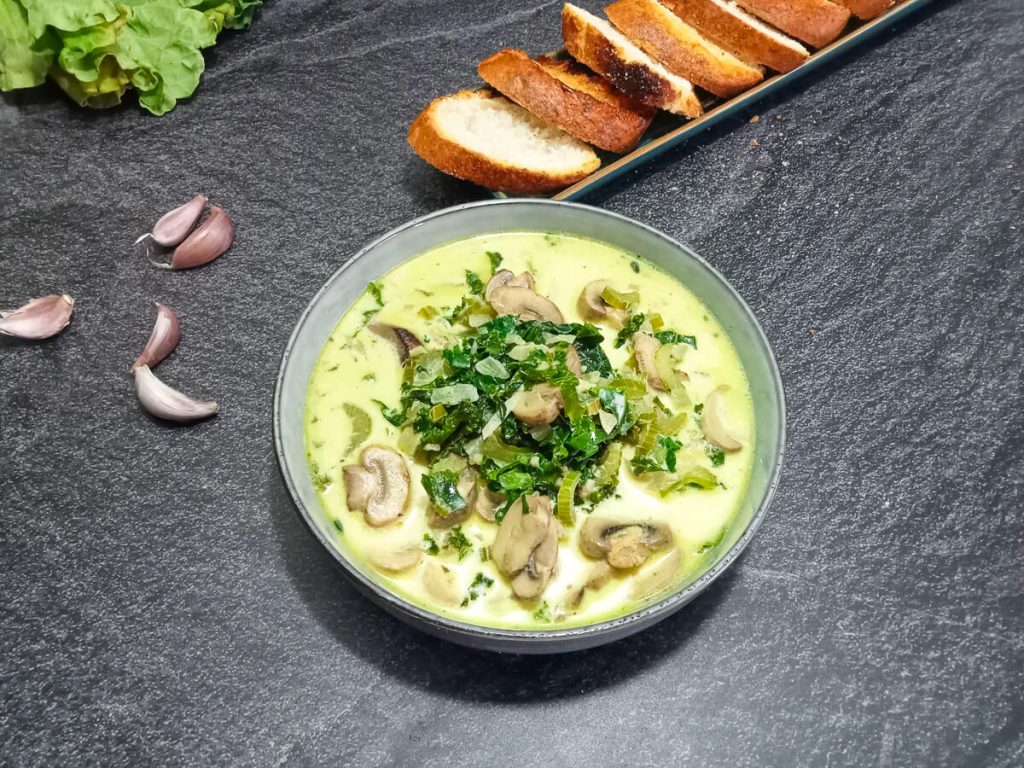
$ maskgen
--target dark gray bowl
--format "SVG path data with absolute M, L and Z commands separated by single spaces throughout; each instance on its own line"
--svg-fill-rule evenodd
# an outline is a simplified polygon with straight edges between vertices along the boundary
M 585 649 L 631 635 L 669 616 L 705 590 L 743 551 L 765 515 L 779 479 L 783 457 L 785 430 L 784 396 L 778 368 L 762 329 L 746 304 L 717 271 L 689 249 L 650 227 L 601 209 L 570 203 L 523 199 L 478 202 L 442 210 L 400 226 L 364 248 L 331 277 L 306 308 L 290 338 L 282 360 L 274 401 L 275 442 L 281 469 L 290 492 L 305 523 L 363 593 L 392 614 L 423 631 L 467 646 L 496 651 L 539 654 Z M 599 240 L 643 256 L 680 280 L 701 298 L 730 335 L 748 375 L 755 407 L 755 466 L 739 513 L 710 566 L 658 601 L 616 619 L 564 629 L 516 630 L 483 627 L 440 616 L 389 592 L 374 580 L 372 572 L 349 555 L 321 510 L 306 463 L 303 416 L 307 386 L 318 355 L 338 320 L 369 282 L 410 257 L 438 244 L 479 234 L 523 230 L 558 231 Z

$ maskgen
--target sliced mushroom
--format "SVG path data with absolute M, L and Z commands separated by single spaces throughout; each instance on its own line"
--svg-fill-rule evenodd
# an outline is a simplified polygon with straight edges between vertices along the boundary
M 406 363 L 413 349 L 423 346 L 421 341 L 411 332 L 404 328 L 375 321 L 368 326 L 371 331 L 393 344 L 402 364 Z
M 633 335 L 634 353 L 638 369 L 646 374 L 648 383 L 652 388 L 663 391 L 668 389 L 658 372 L 655 363 L 655 356 L 661 345 L 659 341 L 651 335 L 644 332 L 640 332 Z
M 409 474 L 404 460 L 400 454 L 390 448 L 370 445 L 361 452 L 359 465 L 347 465 L 342 468 L 346 486 L 348 507 L 353 511 L 363 511 L 366 522 L 373 526 L 381 526 L 397 520 L 405 510 L 408 501 L 410 484 Z
M 672 532 L 667 524 L 658 522 L 617 522 L 603 517 L 589 517 L 580 530 L 579 545 L 584 554 L 596 558 L 604 558 L 612 568 L 623 569 L 637 567 L 645 562 L 653 551 L 660 550 L 672 542 Z
M 594 565 L 587 577 L 587 581 L 581 586 L 570 589 L 564 602 L 565 609 L 574 610 L 578 608 L 587 590 L 596 591 L 602 588 L 610 579 L 613 574 L 612 567 L 603 560 Z
M 524 321 L 536 320 L 563 323 L 564 317 L 556 305 L 548 299 L 538 294 L 531 289 L 519 286 L 503 286 L 492 291 L 489 301 L 498 316 L 513 315 Z
M 580 358 L 575 346 L 569 345 L 567 349 L 566 364 L 568 370 L 574 374 L 578 378 L 582 378 L 583 374 L 582 366 Z
M 382 549 L 373 551 L 368 555 L 368 559 L 377 569 L 390 572 L 399 572 L 411 569 L 419 563 L 422 558 L 423 551 L 418 545 L 406 545 L 396 549 Z
M 539 596 L 547 585 L 557 565 L 558 545 L 560 526 L 552 514 L 550 500 L 546 497 L 532 495 L 525 498 L 529 512 L 524 513 L 521 501 L 514 502 L 503 519 L 493 545 L 492 556 L 499 570 L 510 579 L 512 589 L 518 597 L 530 599 Z
M 676 583 L 680 568 L 681 558 L 679 549 L 674 547 L 669 553 L 643 571 L 637 578 L 632 587 L 632 599 L 643 599 L 672 586 Z
M 459 601 L 456 573 L 437 560 L 429 560 L 426 565 L 423 572 L 423 581 L 425 589 L 429 595 L 443 604 L 456 605 Z
M 521 287 L 533 290 L 535 289 L 535 282 L 531 273 L 526 271 L 516 276 L 509 270 L 504 269 L 496 271 L 485 287 L 484 297 L 489 303 L 493 293 L 496 289 L 508 286 Z
M 478 482 L 477 486 L 474 509 L 482 518 L 494 523 L 497 508 L 506 498 L 504 494 L 492 492 L 487 486 L 486 483 Z
M 607 281 L 599 280 L 587 284 L 581 293 L 577 303 L 577 310 L 585 320 L 598 321 L 607 319 L 613 327 L 620 328 L 627 322 L 629 315 L 627 311 L 613 307 L 604 300 L 602 294 L 607 285 Z
M 427 524 L 432 528 L 450 528 L 465 521 L 470 515 L 476 502 L 478 492 L 477 483 L 477 473 L 471 467 L 460 471 L 459 480 L 456 487 L 466 503 L 463 509 L 443 515 L 441 511 L 433 504 L 428 507 L 427 514 Z
M 743 446 L 742 442 L 730 431 L 727 422 L 725 407 L 725 399 L 721 388 L 715 388 L 705 400 L 701 416 L 701 422 L 703 433 L 708 440 L 722 450 L 728 452 L 735 452 L 740 450 Z
M 516 418 L 525 424 L 532 426 L 536 426 L 549 424 L 557 418 L 563 406 L 561 391 L 558 387 L 547 383 L 540 383 L 522 392 L 513 406 L 512 411 Z

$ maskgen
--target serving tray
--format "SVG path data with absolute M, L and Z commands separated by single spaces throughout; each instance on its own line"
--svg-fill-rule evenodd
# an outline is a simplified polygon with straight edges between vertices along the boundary
M 553 200 L 573 200 L 578 199 L 694 136 L 724 119 L 737 113 L 871 38 L 932 0 L 898 0 L 896 4 L 881 15 L 867 22 L 859 22 L 853 17 L 848 31 L 834 42 L 812 54 L 803 64 L 790 72 L 767 78 L 758 85 L 730 99 L 721 99 L 705 93 L 701 101 L 705 111 L 702 116 L 691 120 L 665 112 L 660 112 L 636 148 L 627 154 L 619 155 L 598 150 L 603 166 L 582 180 L 550 196 Z M 494 197 L 503 198 L 511 196 L 501 192 L 494 192 Z M 563 49 L 551 55 L 564 57 L 568 55 Z

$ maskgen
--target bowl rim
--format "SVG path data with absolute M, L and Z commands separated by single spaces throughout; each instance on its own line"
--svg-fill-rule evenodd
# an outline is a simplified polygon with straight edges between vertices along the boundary
M 746 548 L 763 522 L 780 482 L 786 444 L 786 407 L 785 392 L 777 360 L 762 326 L 747 303 L 726 278 L 699 254 L 670 236 L 651 226 L 612 211 L 575 202 L 528 198 L 513 198 L 475 201 L 438 210 L 410 220 L 386 232 L 360 249 L 330 276 L 307 304 L 287 341 L 276 378 L 273 405 L 274 444 L 279 466 L 293 504 L 309 530 L 359 588 L 382 601 L 383 606 L 401 618 L 411 618 L 424 622 L 449 639 L 459 642 L 472 638 L 518 644 L 598 638 L 609 635 L 614 639 L 623 634 L 625 629 L 633 625 L 639 630 L 666 617 L 693 599 L 721 576 Z M 386 241 L 426 222 L 469 210 L 521 205 L 582 209 L 588 214 L 608 217 L 630 227 L 638 227 L 692 257 L 721 283 L 738 303 L 757 335 L 767 356 L 772 383 L 779 397 L 779 429 L 776 435 L 777 460 L 771 470 L 765 491 L 746 528 L 729 549 L 707 572 L 683 588 L 628 614 L 590 624 L 550 629 L 514 629 L 484 626 L 445 617 L 405 599 L 366 577 L 322 534 L 310 511 L 302 501 L 292 477 L 292 466 L 285 452 L 282 435 L 282 391 L 292 352 L 314 308 L 329 289 L 354 264 Z

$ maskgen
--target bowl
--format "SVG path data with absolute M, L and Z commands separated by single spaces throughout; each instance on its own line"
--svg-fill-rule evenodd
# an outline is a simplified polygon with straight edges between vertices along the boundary
M 727 569 L 747 546 L 766 514 L 780 475 L 784 449 L 785 427 L 784 395 L 778 368 L 767 339 L 750 309 L 720 273 L 690 249 L 642 223 L 596 208 L 573 203 L 528 199 L 482 201 L 445 209 L 406 223 L 369 244 L 332 275 L 301 315 L 284 352 L 275 392 L 274 421 L 276 450 L 285 482 L 304 522 L 356 585 L 370 599 L 400 619 L 421 630 L 450 641 L 492 651 L 540 654 L 579 650 L 618 640 L 657 623 L 693 600 Z M 746 494 L 715 560 L 658 601 L 616 618 L 582 626 L 536 630 L 492 628 L 466 623 L 442 616 L 393 594 L 376 582 L 368 568 L 349 556 L 320 507 L 306 461 L 303 417 L 308 383 L 321 350 L 336 323 L 369 283 L 400 263 L 436 245 L 480 234 L 537 230 L 562 232 L 605 242 L 629 252 L 638 253 L 675 277 L 702 299 L 730 337 L 748 376 L 755 412 L 755 460 Z

